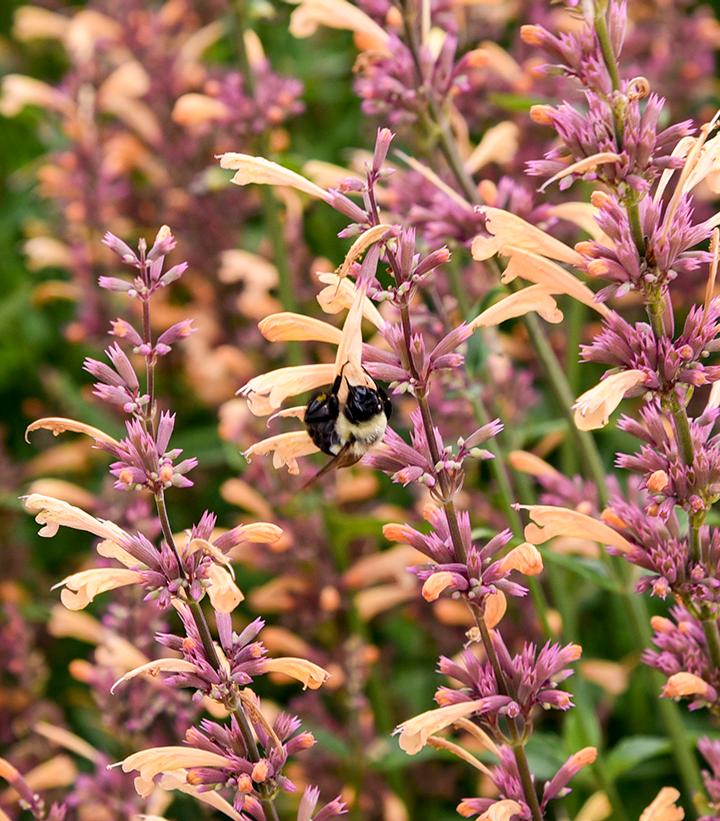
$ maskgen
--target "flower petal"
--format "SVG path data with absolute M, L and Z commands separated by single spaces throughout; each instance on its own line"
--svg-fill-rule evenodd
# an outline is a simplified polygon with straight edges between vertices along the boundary
M 606 376 L 598 384 L 581 395 L 574 404 L 574 420 L 578 430 L 591 430 L 600 428 L 607 424 L 609 417 L 618 406 L 627 392 L 643 384 L 646 380 L 646 374 L 640 370 L 631 369 Z
M 119 441 L 97 428 L 77 420 L 60 417 L 45 417 L 32 422 L 26 429 L 25 434 L 26 442 L 29 434 L 39 429 L 43 429 L 51 431 L 55 437 L 66 431 L 84 434 L 96 440 L 110 445 L 117 446 Z
M 560 507 L 539 505 L 520 506 L 527 510 L 533 523 L 526 525 L 524 533 L 525 539 L 532 544 L 540 545 L 558 536 L 567 536 L 593 540 L 605 545 L 611 546 L 623 552 L 633 551 L 633 547 L 631 543 L 610 527 L 597 519 L 574 510 Z
M 295 475 L 299 473 L 297 458 L 319 452 L 319 450 L 306 431 L 293 431 L 267 438 L 253 445 L 244 452 L 244 457 L 250 461 L 255 455 L 265 455 L 273 452 L 273 466 L 277 469 L 286 465 L 290 474 Z
M 331 364 L 313 364 L 281 368 L 253 378 L 242 387 L 238 393 L 247 398 L 249 407 L 252 413 L 260 416 L 269 415 L 280 407 L 286 398 L 307 392 L 332 383 L 335 377 L 335 367 Z
M 267 659 L 264 663 L 264 670 L 269 673 L 280 673 L 300 681 L 305 689 L 317 689 L 323 685 L 330 675 L 325 669 L 303 658 L 291 657 L 280 657 L 282 658 Z
M 236 152 L 228 152 L 219 156 L 221 168 L 237 171 L 231 182 L 237 185 L 260 184 L 294 188 L 318 199 L 327 200 L 328 193 L 311 181 L 294 171 L 262 157 L 258 157 Z
M 110 689 L 111 694 L 114 694 L 118 686 L 138 676 L 147 674 L 154 677 L 161 672 L 168 672 L 177 673 L 182 672 L 195 673 L 197 670 L 194 664 L 183 659 L 173 658 L 162 658 L 152 660 L 133 669 L 127 672 L 114 682 Z
M 479 711 L 485 706 L 485 699 L 457 703 L 424 712 L 402 723 L 396 728 L 395 733 L 399 733 L 399 744 L 402 750 L 410 755 L 417 754 L 426 744 L 429 737 L 451 725 L 459 719 L 466 718 Z
M 509 319 L 522 316 L 534 310 L 547 321 L 556 324 L 563 320 L 563 315 L 557 306 L 555 299 L 551 296 L 550 289 L 544 285 L 532 285 L 504 298 L 485 310 L 468 324 L 473 331 L 479 328 L 496 326 Z

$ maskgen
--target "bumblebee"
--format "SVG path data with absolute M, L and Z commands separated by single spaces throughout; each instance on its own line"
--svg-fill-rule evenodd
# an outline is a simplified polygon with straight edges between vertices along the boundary
M 319 391 L 311 397 L 306 407 L 304 418 L 306 429 L 314 444 L 323 452 L 333 457 L 311 481 L 316 479 L 333 469 L 350 466 L 359 461 L 373 445 L 382 440 L 392 412 L 392 405 L 385 391 L 370 380 L 371 385 L 351 385 L 341 372 L 336 378 L 329 392 Z

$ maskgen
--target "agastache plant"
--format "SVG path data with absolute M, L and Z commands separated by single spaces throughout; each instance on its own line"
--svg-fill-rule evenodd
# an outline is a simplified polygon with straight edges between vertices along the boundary
M 691 699 L 690 709 L 707 706 L 716 711 L 720 644 L 717 605 L 717 548 L 715 531 L 705 520 L 719 497 L 715 464 L 718 368 L 709 358 L 717 346 L 719 306 L 714 292 L 718 261 L 717 216 L 698 220 L 697 188 L 717 165 L 715 118 L 696 132 L 687 121 L 661 130 L 658 125 L 665 101 L 652 93 L 645 78 L 622 79 L 618 64 L 624 41 L 625 5 L 619 2 L 599 3 L 585 12 L 585 24 L 577 34 L 558 36 L 540 27 L 525 27 L 523 38 L 552 56 L 553 69 L 577 78 L 588 105 L 581 109 L 567 103 L 557 107 L 543 106 L 533 110 L 533 118 L 556 129 L 560 144 L 543 161 L 530 163 L 530 173 L 551 176 L 544 184 L 570 185 L 578 177 L 597 181 L 602 187 L 591 195 L 599 233 L 566 255 L 545 238 L 534 247 L 550 267 L 549 257 L 570 263 L 594 280 L 610 282 L 597 295 L 597 300 L 617 300 L 632 292 L 642 300 L 647 321 L 628 321 L 613 310 L 603 319 L 603 329 L 580 351 L 584 360 L 610 366 L 600 383 L 578 398 L 575 408 L 576 426 L 585 430 L 603 427 L 626 395 L 643 398 L 635 415 L 621 417 L 618 427 L 641 440 L 638 452 L 617 455 L 617 465 L 638 475 L 645 496 L 638 503 L 613 496 L 598 522 L 586 526 L 608 528 L 604 541 L 611 551 L 644 570 L 636 589 L 663 599 L 673 597 L 672 619 L 654 617 L 656 651 L 647 649 L 644 660 L 668 676 L 662 696 Z M 554 535 L 578 535 L 583 529 L 578 511 L 541 506 L 529 510 L 533 521 L 525 536 L 537 545 Z M 685 291 L 695 271 L 707 271 L 703 302 L 691 306 L 681 327 L 676 324 L 676 291 Z M 490 230 L 501 244 L 513 242 L 499 224 L 497 231 Z M 697 389 L 711 385 L 709 393 L 690 404 Z
M 25 507 L 42 526 L 40 534 L 51 538 L 63 526 L 98 536 L 97 554 L 115 563 L 79 571 L 60 581 L 62 603 L 70 610 L 82 610 L 101 593 L 136 584 L 157 607 L 176 609 L 181 630 L 156 634 L 156 640 L 174 654 L 153 659 L 122 675 L 112 686 L 111 694 L 137 676 L 163 674 L 165 686 L 191 689 L 196 700 L 208 698 L 220 720 L 201 719 L 185 732 L 184 745 L 153 747 L 133 753 L 118 764 L 125 773 L 136 771 L 135 787 L 140 796 L 149 796 L 157 788 L 187 792 L 231 818 L 278 819 L 275 801 L 279 793 L 296 789 L 284 771 L 289 757 L 314 745 L 313 735 L 300 731 L 300 720 L 283 712 L 268 721 L 251 686 L 258 676 L 279 671 L 302 682 L 306 687 L 319 688 L 328 676 L 324 669 L 302 658 L 269 658 L 258 636 L 264 624 L 259 618 L 236 633 L 231 614 L 243 596 L 236 584 L 229 551 L 245 542 L 271 543 L 282 534 L 276 525 L 262 521 L 218 532 L 214 515 L 208 512 L 180 538 L 174 534 L 170 522 L 165 493 L 192 485 L 187 475 L 198 465 L 195 458 L 180 459 L 181 451 L 170 446 L 175 416 L 158 408 L 156 369 L 158 357 L 169 354 L 173 345 L 193 332 L 190 322 L 178 322 L 155 337 L 151 308 L 154 295 L 180 278 L 185 271 L 185 262 L 166 269 L 165 260 L 175 247 L 175 238 L 166 226 L 159 231 L 150 249 L 142 239 L 136 252 L 117 237 L 107 233 L 104 241 L 134 273 L 131 279 L 102 277 L 100 286 L 124 294 L 139 303 L 141 328 L 122 318 L 112 324 L 111 333 L 144 362 L 144 377 L 139 377 L 130 358 L 117 341 L 106 350 L 110 365 L 88 358 L 84 368 L 97 379 L 93 392 L 102 400 L 123 410 L 127 434 L 120 441 L 80 421 L 55 417 L 38 420 L 29 428 L 85 433 L 116 460 L 109 468 L 118 490 L 151 494 L 162 533 L 158 544 L 140 532 L 133 533 L 57 498 L 35 493 L 24 498 Z M 346 811 L 338 798 L 315 814 L 318 794 L 310 787 L 301 801 L 298 819 L 330 819 Z M 218 635 L 215 640 L 201 600 L 208 598 Z M 44 810 L 39 803 L 35 817 L 44 818 Z
M 399 726 L 401 748 L 414 755 L 442 730 L 464 719 L 484 731 L 500 757 L 492 777 L 501 795 L 497 800 L 469 799 L 461 804 L 462 815 L 483 814 L 496 803 L 497 811 L 540 820 L 549 801 L 560 796 L 571 777 L 596 757 L 592 747 L 571 758 L 539 795 L 524 749 L 532 732 L 535 706 L 565 710 L 572 706 L 570 695 L 556 686 L 573 673 L 568 665 L 579 658 L 581 647 L 548 643 L 541 648 L 529 643 L 518 656 L 511 653 L 497 628 L 506 608 L 506 596 L 524 596 L 528 590 L 510 577 L 517 572 L 531 577 L 542 571 L 542 558 L 534 546 L 525 542 L 506 552 L 512 534 L 506 530 L 481 546 L 472 537 L 469 513 L 458 509 L 456 500 L 463 486 L 467 460 L 493 458 L 482 446 L 503 428 L 497 420 L 484 425 L 454 446 L 447 444 L 433 418 L 429 396 L 442 371 L 462 368 L 463 356 L 457 350 L 477 330 L 536 309 L 556 322 L 558 311 L 549 289 L 539 285 L 518 291 L 436 339 L 413 319 L 419 293 L 451 255 L 445 247 L 424 254 L 417 249 L 414 230 L 382 222 L 378 208 L 378 185 L 393 134 L 381 128 L 363 186 L 352 186 L 363 204 L 357 204 L 339 190 L 325 190 L 292 171 L 261 158 L 232 154 L 221 157 L 221 166 L 237 171 L 232 182 L 289 185 L 329 204 L 354 221 L 341 235 L 357 237 L 336 273 L 322 277 L 328 287 L 317 297 L 324 310 L 349 309 L 342 331 L 311 317 L 286 312 L 265 318 L 259 327 L 268 340 L 326 342 L 337 346 L 336 363 L 290 366 L 254 378 L 241 389 L 254 414 L 303 418 L 305 407 L 280 408 L 287 398 L 331 383 L 347 364 L 362 366 L 373 378 L 387 382 L 395 395 L 407 395 L 415 405 L 409 416 L 411 446 L 393 429 L 388 429 L 384 441 L 369 452 L 363 461 L 404 485 L 421 484 L 428 490 L 432 501 L 426 514 L 432 530 L 426 535 L 407 525 L 387 525 L 385 536 L 408 543 L 426 555 L 429 562 L 411 569 L 423 581 L 422 596 L 430 602 L 447 592 L 465 601 L 475 620 L 468 639 L 482 649 L 487 659 L 481 664 L 473 652 L 466 651 L 463 668 L 441 659 L 440 671 L 467 686 L 460 690 L 440 689 L 436 697 L 439 706 Z M 273 453 L 273 465 L 299 473 L 298 459 L 318 451 L 305 430 L 277 434 L 248 448 L 247 457 Z M 361 323 L 363 315 L 375 325 L 380 337 L 377 344 L 362 344 Z M 378 265 L 384 263 L 390 285 L 380 284 Z M 381 315 L 373 301 L 390 307 Z

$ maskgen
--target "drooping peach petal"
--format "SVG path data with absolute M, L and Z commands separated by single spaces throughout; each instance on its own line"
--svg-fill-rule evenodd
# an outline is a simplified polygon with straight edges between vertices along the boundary
M 251 411 L 254 415 L 262 416 L 269 415 L 279 408 L 286 399 L 333 383 L 335 376 L 335 367 L 331 364 L 313 364 L 281 368 L 255 377 L 248 382 L 239 390 L 238 394 L 246 397 Z
M 258 327 L 263 336 L 269 341 L 318 341 L 338 345 L 342 337 L 342 333 L 340 329 L 316 318 L 290 312 L 284 312 L 269 315 L 258 323 Z
M 455 575 L 448 571 L 439 571 L 431 575 L 424 583 L 422 587 L 422 595 L 425 600 L 429 602 L 434 601 L 448 588 L 454 586 Z
M 207 573 L 209 582 L 207 592 L 213 608 L 222 613 L 231 613 L 244 598 L 243 594 L 234 582 L 229 570 L 213 562 L 208 569 Z
M 523 316 L 530 312 L 535 311 L 544 319 L 550 323 L 557 324 L 563 320 L 563 315 L 546 285 L 532 285 L 502 299 L 485 310 L 469 323 L 472 330 L 483 327 L 492 327 L 500 324 L 506 320 Z
M 107 633 L 107 629 L 99 621 L 89 614 L 77 611 L 69 611 L 61 605 L 56 605 L 51 608 L 48 624 L 48 631 L 52 636 L 61 637 L 70 637 L 93 644 L 100 644 L 104 639 Z
M 513 469 L 523 473 L 538 477 L 545 476 L 552 477 L 550 476 L 560 477 L 561 473 L 540 457 L 530 452 L 521 450 L 510 451 L 507 457 L 508 462 Z
M 415 585 L 399 584 L 395 583 L 376 585 L 359 591 L 355 597 L 355 605 L 358 613 L 364 622 L 368 622 L 380 614 L 388 611 L 399 605 L 415 600 L 417 595 Z
M 149 91 L 151 83 L 149 75 L 141 63 L 136 60 L 127 60 L 112 72 L 103 82 L 98 91 L 99 103 L 105 108 L 105 99 L 116 97 L 129 97 L 138 98 L 143 96 Z
M 349 310 L 354 302 L 357 290 L 355 283 L 346 278 L 340 279 L 336 273 L 320 272 L 316 274 L 320 282 L 328 286 L 317 295 L 317 301 L 325 313 L 335 314 L 345 310 Z M 363 316 L 380 330 L 384 327 L 385 321 L 371 300 L 367 296 L 363 302 Z
M 621 694 L 627 690 L 629 679 L 629 671 L 626 665 L 605 659 L 586 659 L 580 665 L 579 669 L 583 678 L 596 684 L 610 694 L 616 696 Z
M 304 38 L 313 35 L 319 26 L 352 31 L 359 36 L 366 48 L 383 52 L 389 52 L 389 34 L 358 7 L 344 0 L 301 0 L 291 15 L 290 24 L 290 31 L 296 38 Z
M 627 393 L 643 384 L 646 380 L 645 371 L 631 369 L 609 375 L 579 397 L 574 404 L 574 420 L 578 429 L 586 431 L 600 428 L 606 425 L 612 412 L 616 409 Z
M 65 113 L 71 110 L 72 105 L 70 101 L 62 92 L 43 82 L 27 76 L 18 74 L 6 74 L 2 79 L 0 86 L 0 113 L 6 117 L 13 117 L 20 113 L 26 106 L 35 106 L 52 111 Z
M 498 253 L 505 256 L 505 248 L 509 246 L 539 254 L 560 261 L 575 265 L 582 265 L 583 259 L 580 254 L 554 237 L 512 213 L 494 207 L 486 207 L 482 210 L 486 217 L 486 225 L 490 237 L 476 237 L 472 245 L 472 255 L 477 260 L 484 260 Z
M 64 587 L 61 593 L 61 600 L 64 606 L 71 610 L 77 610 L 84 609 L 98 595 L 104 592 L 133 584 L 142 584 L 143 577 L 140 572 L 123 568 L 111 568 L 94 568 L 78 572 L 67 577 L 52 588 Z
M 442 737 L 436 736 L 429 736 L 427 744 L 436 749 L 442 749 L 452 753 L 463 761 L 489 777 L 493 776 L 491 770 L 478 759 L 461 746 Z
M 133 669 L 127 672 L 114 682 L 110 689 L 111 694 L 114 694 L 118 686 L 140 675 L 158 676 L 160 672 L 178 673 L 182 672 L 195 673 L 196 669 L 195 665 L 190 662 L 183 659 L 173 658 L 161 658 L 152 660 Z
M 42 537 L 51 537 L 56 534 L 60 526 L 64 526 L 88 532 L 101 538 L 114 542 L 122 542 L 128 539 L 127 534 L 114 523 L 93 517 L 80 508 L 58 499 L 40 494 L 34 493 L 23 498 L 24 507 L 31 514 L 35 515 L 36 521 L 43 526 L 39 532 Z
M 190 747 L 172 746 L 165 746 L 142 750 L 130 755 L 123 760 L 111 766 L 120 766 L 125 773 L 137 771 L 142 779 L 150 781 L 157 775 L 161 773 L 170 773 L 189 768 L 202 767 L 234 768 L 234 763 L 231 759 L 213 752 Z
M 246 287 L 250 285 L 264 289 L 272 289 L 278 285 L 278 274 L 276 266 L 262 256 L 240 249 L 229 249 L 222 252 L 220 256 L 221 262 L 218 276 L 221 282 L 228 283 L 243 282 Z
M 272 509 L 263 495 L 244 480 L 234 478 L 226 480 L 221 486 L 220 492 L 223 499 L 227 502 L 250 512 L 264 519 L 272 518 Z
M 543 563 L 542 556 L 534 545 L 529 543 L 523 543 L 513 549 L 499 561 L 504 572 L 517 571 L 525 575 L 532 576 L 539 575 L 543 570 Z
M 293 431 L 267 438 L 253 445 L 243 453 L 248 461 L 258 455 L 265 455 L 273 452 L 273 467 L 277 469 L 286 466 L 290 474 L 295 475 L 299 474 L 298 458 L 320 452 L 306 431 Z
M 685 817 L 684 810 L 675 804 L 680 798 L 680 794 L 677 789 L 670 787 L 663 787 L 650 805 L 641 814 L 639 821 L 682 821 Z
M 280 673 L 300 681 L 303 685 L 303 689 L 319 689 L 329 677 L 329 673 L 321 667 L 303 658 L 291 657 L 282 657 L 266 660 L 264 664 L 265 670 L 270 673 Z
M 671 698 L 675 698 L 691 696 L 696 696 L 703 697 L 707 696 L 710 689 L 710 685 L 697 675 L 686 672 L 679 672 L 669 677 L 663 689 L 663 696 Z
M 609 308 L 596 300 L 593 291 L 573 275 L 556 263 L 543 256 L 518 248 L 507 246 L 506 251 L 510 258 L 508 264 L 501 277 L 502 283 L 508 283 L 519 277 L 533 283 L 545 286 L 551 294 L 566 294 L 596 311 L 603 316 L 607 316 L 611 313 Z
M 42 236 L 28 238 L 23 245 L 23 251 L 27 259 L 28 268 L 34 271 L 49 267 L 58 267 L 65 268 L 70 266 L 72 262 L 72 252 L 68 245 L 53 237 Z
M 30 789 L 37 792 L 68 786 L 73 783 L 77 777 L 77 769 L 72 759 L 67 755 L 59 754 L 36 766 L 23 774 L 22 778 Z
M 393 226 L 388 224 L 379 224 L 366 230 L 355 239 L 347 253 L 342 263 L 335 272 L 341 279 L 348 275 L 353 264 L 374 244 L 382 239 L 387 233 L 393 229 Z
M 361 175 L 353 171 L 332 163 L 318 160 L 309 160 L 303 166 L 303 174 L 324 189 L 337 188 L 343 180 L 351 178 L 363 183 L 365 178 Z
M 519 129 L 517 125 L 510 121 L 504 121 L 487 129 L 481 140 L 464 163 L 468 173 L 473 174 L 488 164 L 492 162 L 502 166 L 511 161 L 518 150 Z
M 14 11 L 12 34 L 19 41 L 24 42 L 36 39 L 49 39 L 62 40 L 67 32 L 70 22 L 69 18 L 60 14 L 35 6 L 20 6 Z
M 566 536 L 593 540 L 605 545 L 609 545 L 623 552 L 631 551 L 633 547 L 631 543 L 610 527 L 597 519 L 574 510 L 560 507 L 540 505 L 521 506 L 527 510 L 532 522 L 525 527 L 524 535 L 526 540 L 532 544 L 539 545 L 559 536 Z
M 410 755 L 415 755 L 425 746 L 429 737 L 451 725 L 459 719 L 468 717 L 483 707 L 484 699 L 453 704 L 424 712 L 400 724 L 395 730 L 395 734 L 399 733 L 399 744 L 402 750 Z
M 325 200 L 329 197 L 327 192 L 300 174 L 264 158 L 233 152 L 227 152 L 219 156 L 221 168 L 237 171 L 231 181 L 235 185 L 260 184 L 294 188 L 307 194 L 314 198 Z
M 45 738 L 62 747 L 93 762 L 99 762 L 102 758 L 102 754 L 86 741 L 73 733 L 61 727 L 53 725 L 45 721 L 39 721 L 34 725 L 33 730 Z
M 407 576 L 407 567 L 416 564 L 422 564 L 428 562 L 427 558 L 423 553 L 408 545 L 401 544 L 383 552 L 365 556 L 359 559 L 344 573 L 343 578 L 345 585 L 351 589 L 357 589 L 389 579 L 402 580 Z
M 509 799 L 503 799 L 496 802 L 481 815 L 477 817 L 477 821 L 510 821 L 518 816 L 522 811 L 522 806 L 516 801 Z
M 196 93 L 186 93 L 177 99 L 172 111 L 172 120 L 185 128 L 193 128 L 215 122 L 222 122 L 228 119 L 231 112 L 222 101 L 204 94 Z
M 592 239 L 605 245 L 612 246 L 612 242 L 599 226 L 596 220 L 598 209 L 589 202 L 566 202 L 551 205 L 548 210 L 551 216 L 565 220 L 576 225 L 588 234 Z
M 486 625 L 490 630 L 498 625 L 506 613 L 507 607 L 507 600 L 505 595 L 501 590 L 496 590 L 495 592 L 488 595 L 485 601 L 484 610 L 484 617 Z
M 80 433 L 88 436 L 94 439 L 114 446 L 118 445 L 117 440 L 103 431 L 95 427 L 77 420 L 61 417 L 46 417 L 34 421 L 26 428 L 25 435 L 26 441 L 28 441 L 28 435 L 33 432 L 40 429 L 48 430 L 52 432 L 55 437 L 61 433 L 68 432 Z
M 616 163 L 621 161 L 621 157 L 613 152 L 599 152 L 569 165 L 551 177 L 538 189 L 543 192 L 549 185 L 566 177 L 575 174 L 581 176 L 586 173 L 595 169 L 600 165 L 611 163 Z

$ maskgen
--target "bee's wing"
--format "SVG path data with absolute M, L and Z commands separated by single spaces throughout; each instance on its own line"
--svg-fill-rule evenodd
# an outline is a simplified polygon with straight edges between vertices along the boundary
M 335 455 L 309 480 L 302 486 L 303 491 L 332 470 L 350 466 L 356 463 L 360 459 L 352 453 L 352 442 L 348 442 L 343 446 L 339 452 Z

